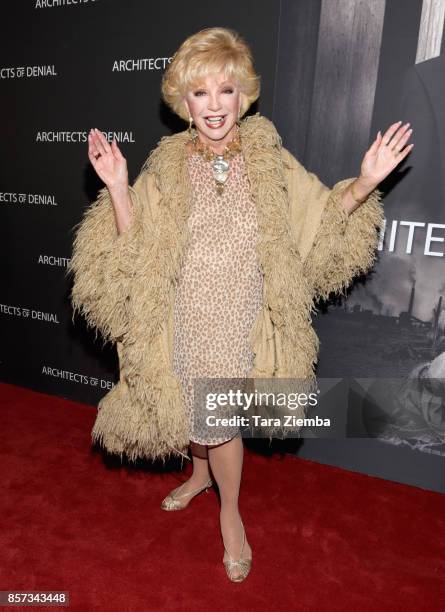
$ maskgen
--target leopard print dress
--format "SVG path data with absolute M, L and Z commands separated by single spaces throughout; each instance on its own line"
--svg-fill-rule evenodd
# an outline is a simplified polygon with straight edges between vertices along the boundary
M 257 262 L 255 247 L 258 236 L 256 208 L 251 196 L 243 155 L 239 153 L 230 160 L 230 171 L 221 196 L 217 194 L 211 163 L 197 153 L 188 154 L 189 174 L 193 191 L 193 205 L 188 221 L 189 241 L 175 295 L 173 368 L 182 385 L 183 402 L 189 421 L 190 440 L 203 445 L 221 444 L 239 434 L 239 427 L 233 426 L 208 424 L 206 418 L 210 409 L 201 401 L 195 401 L 194 380 L 198 378 L 244 378 L 252 367 L 254 356 L 248 341 L 248 336 L 256 316 L 262 306 L 263 276 Z

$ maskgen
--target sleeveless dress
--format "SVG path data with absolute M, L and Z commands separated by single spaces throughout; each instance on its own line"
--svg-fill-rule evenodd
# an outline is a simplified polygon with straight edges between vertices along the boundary
M 239 433 L 238 426 L 207 426 L 206 418 L 210 410 L 200 401 L 194 401 L 194 379 L 199 378 L 244 378 L 252 367 L 254 355 L 248 342 L 248 337 L 256 316 L 262 306 L 263 276 L 257 262 L 255 247 L 258 236 L 256 208 L 252 199 L 243 156 L 241 152 L 230 160 L 230 171 L 221 196 L 217 194 L 212 165 L 196 152 L 188 156 L 189 172 L 193 193 L 193 203 L 188 221 L 189 239 L 175 295 L 173 369 L 182 384 L 183 402 L 189 421 L 190 440 L 203 445 L 219 444 L 229 440 Z

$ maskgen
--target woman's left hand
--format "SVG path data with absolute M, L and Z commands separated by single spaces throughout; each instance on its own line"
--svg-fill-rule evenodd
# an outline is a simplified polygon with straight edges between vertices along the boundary
M 401 121 L 392 124 L 382 137 L 380 130 L 371 146 L 365 154 L 361 166 L 360 181 L 371 188 L 375 188 L 379 183 L 389 175 L 392 171 L 409 153 L 415 144 L 405 146 L 413 130 L 409 128 L 410 124 L 401 125 Z

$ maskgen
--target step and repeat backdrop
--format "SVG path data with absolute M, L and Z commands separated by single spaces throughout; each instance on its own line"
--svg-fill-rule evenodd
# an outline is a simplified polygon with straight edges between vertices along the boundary
M 183 39 L 205 27 L 222 26 L 237 29 L 250 44 L 262 82 L 261 99 L 250 109 L 273 120 L 286 146 L 309 169 L 330 186 L 340 179 L 359 174 L 361 158 L 378 132 L 398 120 L 412 122 L 414 150 L 381 187 L 385 194 L 385 227 L 380 240 L 378 260 L 372 273 L 356 280 L 345 298 L 320 304 L 314 322 L 321 344 L 317 376 L 332 379 L 342 434 L 333 439 L 287 440 L 288 450 L 300 456 L 431 489 L 445 491 L 445 352 L 444 317 L 445 181 L 445 113 L 442 101 L 445 93 L 444 0 L 225 0 L 223 7 L 196 0 L 192 3 L 129 0 L 21 0 L 4 6 L 1 23 L 0 96 L 1 109 L 0 228 L 3 277 L 0 294 L 0 376 L 3 381 L 90 404 L 93 408 L 119 379 L 116 349 L 103 343 L 79 316 L 73 319 L 69 300 L 70 280 L 66 275 L 76 225 L 102 186 L 87 158 L 87 136 L 91 126 L 102 130 L 110 142 L 115 137 L 128 163 L 131 182 L 161 137 L 188 127 L 161 102 L 160 89 L 162 74 Z

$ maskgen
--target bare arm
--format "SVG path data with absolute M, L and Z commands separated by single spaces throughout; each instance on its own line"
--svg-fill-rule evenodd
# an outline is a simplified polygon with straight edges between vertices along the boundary
M 120 235 L 128 229 L 131 223 L 133 215 L 133 204 L 129 193 L 128 186 L 124 187 L 120 187 L 108 188 L 113 206 L 116 224 L 118 234 Z
M 357 178 L 356 180 L 349 184 L 343 192 L 342 197 L 342 202 L 343 206 L 348 214 L 350 214 L 359 207 L 361 203 L 365 201 L 370 194 L 374 191 L 375 187 L 368 186 L 359 179 L 361 178 Z M 357 197 L 358 201 L 355 199 Z
M 110 146 L 102 133 L 96 129 L 92 129 L 89 135 L 89 143 L 88 156 L 96 172 L 105 184 L 108 189 L 113 207 L 117 230 L 119 235 L 126 231 L 130 225 L 132 220 L 133 207 L 129 191 L 128 182 L 128 173 L 126 160 L 122 154 L 114 139 Z

